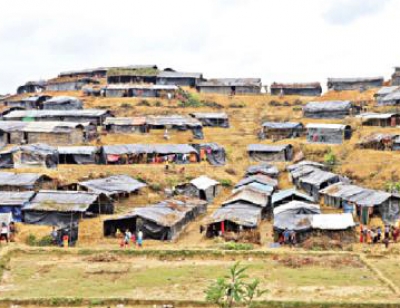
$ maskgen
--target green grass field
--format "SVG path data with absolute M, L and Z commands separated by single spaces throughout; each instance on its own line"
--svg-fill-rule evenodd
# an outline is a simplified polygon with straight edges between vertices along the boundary
M 21 299 L 64 297 L 97 298 L 128 298 L 146 300 L 204 300 L 204 290 L 213 280 L 226 274 L 229 267 L 235 262 L 232 257 L 228 260 L 207 258 L 195 258 L 185 259 L 177 257 L 167 261 L 155 258 L 112 254 L 105 257 L 101 254 L 93 255 L 86 255 L 37 252 L 28 254 L 18 253 L 12 257 L 0 285 L 0 298 Z M 363 301 L 391 301 L 397 299 L 392 291 L 384 284 L 355 256 L 345 255 L 337 256 L 277 255 L 272 254 L 262 259 L 246 260 L 241 263 L 249 267 L 248 274 L 253 278 L 259 278 L 263 287 L 271 291 L 262 299 L 271 300 L 340 301 L 352 302 Z

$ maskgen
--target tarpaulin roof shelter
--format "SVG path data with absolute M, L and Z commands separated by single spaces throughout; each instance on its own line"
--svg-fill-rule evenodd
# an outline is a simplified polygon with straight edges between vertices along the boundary
M 301 177 L 300 182 L 309 184 L 314 185 L 321 185 L 321 184 L 338 177 L 338 175 L 333 173 L 317 169 L 313 169 L 315 170 L 309 174 L 308 174 L 303 177 Z
M 307 131 L 307 141 L 311 143 L 336 144 L 342 144 L 346 140 L 350 139 L 352 134 L 352 130 L 351 126 L 347 125 L 337 124 L 311 123 L 306 125 Z
M 329 90 L 334 90 L 338 91 L 345 90 L 364 90 L 369 88 L 380 87 L 384 84 L 384 77 L 378 76 L 380 77 L 367 77 L 345 78 L 328 78 L 327 86 Z
M 43 166 L 47 168 L 55 168 L 58 163 L 58 153 L 57 148 L 50 146 L 46 144 L 39 143 L 37 144 L 29 144 L 13 148 L 13 153 L 17 152 L 21 155 L 14 155 L 13 158 L 14 167 L 27 166 Z
M 52 98 L 51 98 L 43 102 L 43 109 L 50 110 L 69 110 L 73 109 L 74 110 L 83 109 L 83 104 L 81 100 L 75 97 L 67 96 L 57 96 Z
M 238 191 L 242 190 L 246 190 L 255 191 L 256 192 L 265 194 L 270 195 L 272 194 L 275 188 L 275 187 L 268 185 L 261 184 L 256 182 L 251 182 L 251 183 L 241 186 L 232 190 L 232 193 L 236 193 Z
M 385 96 L 381 99 L 379 100 L 378 105 L 396 105 L 400 104 L 400 91 L 395 91 Z
M 32 199 L 36 192 L 30 191 L 22 192 L 0 191 L 0 213 L 12 213 L 12 220 L 18 222 L 22 221 L 22 216 L 21 211 L 24 206 Z
M 263 193 L 257 192 L 252 190 L 244 189 L 245 190 L 240 190 L 235 193 L 222 204 L 224 206 L 235 203 L 242 203 L 253 204 L 254 206 L 258 206 L 262 208 L 264 208 L 268 205 L 269 197 L 268 195 Z
M 89 181 L 79 182 L 79 186 L 86 188 L 88 191 L 93 192 L 100 194 L 100 193 L 104 194 L 108 196 L 112 196 L 117 195 L 121 193 L 131 193 L 137 191 L 142 188 L 147 186 L 146 184 L 138 181 L 126 175 L 116 175 L 105 178 L 90 180 Z
M 200 121 L 203 125 L 203 126 L 218 127 L 228 128 L 229 126 L 229 119 L 227 114 L 223 112 L 216 113 L 196 112 L 197 113 L 192 113 L 189 115 Z
M 0 186 L 19 187 L 23 187 L 27 188 L 32 187 L 39 181 L 43 178 L 48 178 L 48 177 L 42 174 L 34 173 L 18 173 L 4 172 L 0 172 Z
M 299 214 L 319 214 L 321 213 L 320 206 L 317 204 L 299 201 L 292 201 L 288 203 L 278 207 L 273 210 L 274 216 L 277 215 L 284 213 L 289 213 L 298 215 Z
M 100 148 L 96 146 L 58 146 L 57 149 L 58 153 L 61 154 L 75 154 L 90 155 L 95 154 L 99 152 Z
M 303 161 L 302 161 L 296 164 L 291 165 L 287 166 L 287 168 L 286 169 L 291 172 L 292 171 L 299 168 L 303 168 L 305 166 L 313 166 L 317 168 L 322 170 L 326 168 L 324 164 L 316 162 L 310 161 L 305 161 L 307 160 Z
M 268 175 L 266 176 L 274 177 L 274 178 L 278 176 L 279 172 L 278 168 L 276 166 L 268 164 L 260 164 L 258 165 L 254 165 L 247 168 L 246 172 L 246 176 L 249 176 L 259 174 Z
M 296 122 L 264 122 L 262 125 L 262 127 L 266 128 L 277 129 L 293 129 L 301 126 L 302 128 L 302 123 Z
M 91 116 L 95 117 L 102 116 L 109 114 L 109 110 L 99 109 L 83 109 L 81 110 L 20 110 L 14 111 L 4 116 L 5 119 L 24 118 L 35 118 L 58 117 L 63 116 L 68 117 L 84 117 Z
M 359 112 L 358 108 L 355 107 L 351 101 L 325 101 L 321 102 L 309 102 L 303 107 L 303 111 L 304 117 L 313 118 L 343 118 L 346 116 Z
M 184 72 L 171 71 L 167 71 L 163 70 L 165 71 L 160 71 L 157 76 L 157 77 L 162 78 L 188 78 L 201 79 L 202 77 L 202 73 Z
M 209 80 L 199 82 L 198 85 L 200 87 L 223 87 L 240 86 L 249 87 L 247 86 L 256 87 L 261 87 L 261 79 L 257 78 L 220 78 L 216 79 L 207 79 Z
M 250 158 L 256 161 L 264 162 L 273 161 L 291 161 L 293 154 L 293 149 L 292 145 L 288 144 L 282 145 L 277 145 L 255 144 L 250 144 L 247 149 L 247 151 L 249 154 Z
M 357 147 L 366 149 L 385 150 L 399 150 L 399 140 L 400 134 L 388 134 L 378 133 L 374 133 L 369 135 L 365 136 L 357 143 Z
M 224 148 L 216 143 L 204 143 L 202 144 L 195 144 L 191 145 L 198 151 L 199 154 L 202 149 L 206 151 L 206 157 L 208 162 L 212 165 L 217 166 L 221 166 L 225 165 L 226 161 L 226 153 Z
M 196 199 L 186 199 L 182 201 L 173 199 L 164 201 L 157 204 L 146 207 L 136 208 L 130 213 L 120 217 L 108 219 L 104 221 L 104 235 L 114 235 L 117 229 L 124 230 L 128 229 L 134 232 L 141 230 L 144 234 L 144 238 L 149 238 L 163 240 L 171 240 L 177 237 L 187 223 L 195 219 L 200 214 L 206 211 L 207 202 Z
M 146 117 L 142 116 L 138 117 L 107 117 L 105 121 L 104 120 L 104 125 L 117 125 L 126 126 L 124 125 L 134 126 L 145 125 L 146 123 Z
M 104 153 L 108 155 L 137 154 L 187 154 L 194 153 L 198 154 L 195 148 L 189 145 L 185 144 L 127 144 L 123 145 L 107 145 L 103 146 Z
M 195 127 L 202 126 L 201 122 L 191 117 L 178 115 L 172 115 L 168 116 L 147 116 L 146 121 L 147 124 L 153 126 L 169 126 L 167 125 L 176 126 L 182 126 Z
M 208 224 L 213 224 L 225 221 L 229 221 L 241 226 L 249 228 L 256 228 L 261 220 L 262 216 L 262 208 L 243 203 L 236 203 L 234 204 L 230 204 L 226 206 L 220 208 L 216 210 L 208 220 Z
M 290 189 L 288 189 L 275 192 L 272 196 L 272 200 L 271 201 L 273 207 L 277 206 L 279 204 L 285 200 L 289 199 L 290 200 L 291 198 L 291 201 L 295 200 L 299 201 L 312 202 L 314 201 L 312 197 L 299 191 L 294 188 Z
M 194 179 L 189 182 L 180 184 L 175 187 L 175 193 L 197 198 L 211 202 L 218 194 L 220 190 L 219 182 L 210 178 L 206 176 L 201 176 Z
M 86 164 L 100 164 L 104 162 L 100 160 L 101 147 L 93 146 L 58 146 L 58 152 L 59 158 L 58 160 L 59 164 L 77 164 L 81 165 Z

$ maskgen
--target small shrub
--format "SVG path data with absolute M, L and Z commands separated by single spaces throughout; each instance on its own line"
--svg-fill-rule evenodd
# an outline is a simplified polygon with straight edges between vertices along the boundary
M 282 106 L 281 103 L 275 100 L 271 100 L 269 103 L 270 106 L 278 106 L 276 107 L 281 106 Z
M 233 175 L 237 175 L 236 171 L 235 170 L 231 168 L 227 168 L 226 170 L 225 168 L 225 172 L 228 174 Z
M 231 187 L 232 185 L 232 181 L 228 179 L 223 179 L 219 180 L 219 181 L 223 187 Z
M 254 248 L 254 246 L 252 244 L 248 243 L 240 243 L 232 242 L 228 242 L 224 244 L 223 249 L 226 250 L 253 250 Z
M 162 107 L 163 105 L 164 104 L 160 101 L 156 101 L 154 105 L 156 106 L 154 107 Z
M 144 99 L 140 101 L 137 105 L 138 106 L 145 106 L 150 107 L 151 106 L 149 102 L 146 100 Z
M 302 111 L 302 107 L 300 106 L 295 106 L 291 109 L 296 112 L 298 111 Z
M 333 153 L 331 149 L 330 148 L 329 152 L 324 155 L 324 162 L 329 165 L 331 165 L 331 166 L 336 164 L 337 160 L 337 158 L 334 153 Z
M 35 246 L 36 244 L 36 236 L 32 234 L 29 234 L 27 238 L 26 239 L 26 244 L 30 246 Z
M 127 103 L 123 103 L 122 105 L 121 103 L 121 108 L 127 109 L 131 109 L 134 107 L 132 105 Z
M 50 235 L 46 235 L 39 239 L 36 243 L 37 246 L 52 246 L 53 244 L 53 240 L 51 236 Z
M 156 192 L 160 192 L 162 189 L 162 188 L 161 184 L 157 183 L 153 183 L 149 185 L 150 189 L 151 189 Z
M 294 106 L 301 106 L 302 105 L 302 101 L 300 99 L 296 99 L 293 103 Z
M 232 103 L 227 107 L 232 108 L 244 108 L 245 106 L 245 104 L 243 103 Z

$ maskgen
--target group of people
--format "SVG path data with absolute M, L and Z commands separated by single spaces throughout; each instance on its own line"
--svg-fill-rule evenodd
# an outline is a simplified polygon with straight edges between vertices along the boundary
M 140 229 L 137 233 L 137 235 L 134 233 L 133 233 L 128 229 L 124 232 L 122 241 L 120 243 L 120 247 L 122 248 L 128 248 L 131 242 L 133 247 L 137 246 L 139 248 L 143 247 L 143 233 Z M 117 230 L 117 238 L 118 236 L 119 230 Z
M 377 243 L 384 243 L 387 248 L 391 239 L 393 242 L 397 242 L 400 234 L 400 228 L 388 225 L 385 225 L 383 229 L 379 226 L 378 227 L 369 229 L 368 226 L 360 225 L 360 243 L 376 244 Z
M 296 233 L 294 230 L 285 229 L 280 235 L 278 241 L 280 245 L 288 245 L 293 246 L 297 244 L 297 240 Z
M 0 243 L 3 241 L 7 242 L 5 243 L 13 242 L 15 239 L 16 227 L 14 222 L 10 222 L 8 225 L 6 222 L 2 222 L 0 232 Z

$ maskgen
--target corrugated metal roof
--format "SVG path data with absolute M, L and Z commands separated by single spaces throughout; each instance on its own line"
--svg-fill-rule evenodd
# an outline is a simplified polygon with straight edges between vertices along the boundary
M 26 203 L 30 201 L 35 194 L 36 193 L 32 191 L 22 192 L 2 191 L 0 191 L 0 206 L 21 206 Z
M 292 201 L 288 203 L 287 203 L 273 209 L 274 216 L 277 215 L 284 213 L 291 213 L 296 215 L 303 214 L 319 214 L 321 213 L 320 206 L 317 204 L 308 203 L 300 201 Z
M 376 77 L 363 77 L 345 78 L 328 78 L 328 83 L 353 83 L 361 82 L 380 81 L 384 82 L 384 77 L 380 76 Z
M 314 199 L 310 196 L 301 192 L 300 192 L 294 188 L 290 189 L 289 189 L 276 192 L 272 195 L 272 202 L 271 200 L 272 205 L 287 198 L 291 196 L 296 196 L 306 200 L 304 201 L 314 202 Z
M 262 125 L 262 127 L 264 127 L 272 129 L 293 129 L 297 127 L 302 127 L 303 125 L 302 123 L 296 122 L 264 122 Z
M 146 184 L 138 181 L 126 175 L 116 175 L 105 178 L 90 180 L 89 181 L 79 182 L 79 185 L 84 187 L 88 189 L 89 191 L 94 192 L 98 194 L 104 194 L 110 196 L 121 193 L 130 193 L 138 190 L 142 188 L 147 186 Z
M 255 228 L 258 224 L 261 219 L 262 208 L 246 204 L 237 203 L 231 204 L 220 208 L 215 211 L 212 216 L 209 220 L 209 224 L 212 223 L 216 223 L 224 221 L 230 221 L 243 226 L 251 228 Z
M 196 113 L 191 113 L 190 115 L 198 119 L 228 119 L 228 115 L 227 114 L 223 112 L 217 113 L 210 113 L 202 112 L 198 112 Z
M 286 148 L 291 147 L 293 147 L 289 144 L 281 145 L 276 145 L 258 144 L 249 144 L 247 150 L 249 152 L 259 152 L 278 153 L 284 151 Z
M 278 181 L 275 179 L 269 177 L 269 176 L 261 174 L 255 174 L 257 175 L 250 176 L 243 179 L 238 182 L 235 187 L 237 188 L 238 187 L 252 183 L 258 183 L 269 186 L 276 187 L 278 186 Z
M 352 105 L 353 105 L 351 101 L 324 101 L 320 102 L 310 102 L 306 104 L 303 108 L 303 111 L 310 112 L 338 111 L 351 109 Z
M 34 173 L 18 173 L 4 172 L 0 172 L 0 186 L 29 186 L 33 185 L 43 177 L 43 175 L 42 174 Z
M 49 191 L 43 190 L 38 192 L 28 205 L 23 208 L 23 210 L 39 211 L 54 212 L 83 212 L 87 211 L 91 204 L 93 204 L 98 199 L 99 195 L 95 193 L 88 192 L 74 191 Z
M 203 81 L 198 83 L 198 87 L 229 87 L 233 86 L 254 87 L 261 87 L 261 79 L 259 78 L 220 78 L 216 79 L 208 79 L 207 81 Z
M 197 153 L 194 147 L 186 144 L 127 144 L 123 145 L 107 145 L 103 146 L 103 150 L 105 154 L 110 155 L 135 154 L 150 154 L 154 153 L 163 154 L 184 154 Z
M 189 182 L 196 187 L 201 190 L 205 190 L 213 186 L 215 186 L 221 184 L 217 181 L 208 177 L 203 175 L 192 180 L 192 181 Z
M 113 125 L 122 126 L 129 125 L 133 126 L 144 125 L 146 124 L 146 117 L 142 116 L 144 117 L 107 117 L 104 122 L 104 125 Z
M 64 116 L 69 117 L 79 117 L 94 116 L 92 117 L 102 116 L 106 115 L 110 111 L 102 109 L 82 109 L 78 110 L 19 110 L 13 111 L 3 117 L 8 119 L 17 118 L 22 118 L 29 117 L 33 118 L 50 117 L 60 117 Z
M 328 129 L 333 130 L 342 131 L 346 129 L 346 127 L 350 127 L 348 125 L 338 124 L 332 124 L 314 123 L 309 123 L 311 124 L 307 124 L 306 127 L 308 129 Z
M 268 195 L 266 194 L 260 193 L 253 190 L 244 189 L 235 193 L 222 204 L 226 205 L 238 202 L 246 202 L 262 207 L 266 207 L 268 203 Z
M 56 148 L 58 149 L 59 154 L 75 154 L 80 155 L 78 154 L 85 155 L 92 155 L 98 153 L 100 149 L 98 148 L 100 147 L 92 146 L 60 146 Z

